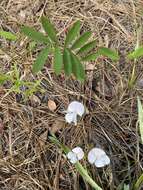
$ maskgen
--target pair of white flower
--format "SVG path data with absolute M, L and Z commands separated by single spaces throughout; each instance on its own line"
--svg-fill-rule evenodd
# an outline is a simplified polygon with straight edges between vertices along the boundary
M 88 159 L 89 163 L 96 165 L 94 166 L 101 168 L 99 167 L 103 167 L 110 164 L 110 159 L 102 149 L 98 148 L 93 148 L 89 151 L 88 155 Z M 69 159 L 71 163 L 75 164 L 78 161 L 82 159 L 83 159 L 84 155 L 84 153 L 82 149 L 83 148 L 77 147 L 73 149 L 72 148 L 72 152 L 71 150 L 67 155 L 68 160 Z
M 94 148 L 90 150 L 88 154 L 88 159 L 89 163 L 94 164 L 95 164 L 96 167 L 104 167 L 106 165 L 110 164 L 110 160 L 109 158 L 103 150 L 99 148 Z M 84 105 L 81 103 L 77 101 L 74 101 L 70 103 L 66 112 L 65 118 L 66 122 L 71 123 L 75 123 L 73 124 L 77 125 L 77 116 L 81 116 L 84 114 L 85 110 Z M 67 155 L 67 156 L 71 163 L 73 163 L 73 164 L 80 160 L 84 157 L 84 153 L 82 149 L 79 147 L 77 147 L 71 150 Z

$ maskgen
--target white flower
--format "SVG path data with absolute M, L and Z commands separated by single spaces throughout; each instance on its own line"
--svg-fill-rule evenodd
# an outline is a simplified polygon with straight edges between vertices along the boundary
M 94 164 L 95 164 L 96 167 L 103 167 L 109 164 L 110 164 L 110 158 L 105 154 L 107 153 L 103 152 L 105 151 L 99 148 L 94 148 L 90 150 L 88 154 L 88 159 L 89 163 Z
M 84 114 L 85 108 L 84 110 L 84 105 L 81 103 L 77 101 L 74 101 L 70 103 L 66 112 L 65 118 L 66 122 L 71 123 L 73 122 L 76 126 L 77 124 L 77 115 L 82 116 Z
M 84 157 L 84 153 L 82 149 L 83 148 L 78 147 L 74 147 L 76 148 L 72 149 L 72 151 L 71 151 L 67 154 L 67 158 L 69 159 L 71 163 L 75 164 L 76 162 L 80 160 Z

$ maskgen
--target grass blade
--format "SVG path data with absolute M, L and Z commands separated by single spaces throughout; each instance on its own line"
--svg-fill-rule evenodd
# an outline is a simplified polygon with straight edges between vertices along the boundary
M 57 76 L 58 75 L 62 72 L 61 71 L 63 66 L 63 56 L 62 56 L 60 48 L 57 46 L 56 48 L 55 46 L 54 57 L 54 70 Z
M 51 41 L 56 42 L 57 42 L 57 40 L 56 31 L 54 27 L 51 23 L 49 19 L 43 16 L 41 18 L 41 22 L 43 27 L 45 31 L 48 35 L 51 40 Z
M 92 41 L 86 44 L 82 47 L 81 48 L 77 53 L 78 54 L 83 55 L 81 54 L 85 54 L 92 50 L 92 49 L 96 47 L 96 40 Z
M 136 182 L 134 186 L 134 190 L 139 190 L 141 186 L 141 185 L 143 182 L 143 174 L 141 174 L 141 175 Z
M 130 190 L 129 184 L 124 184 L 123 189 L 124 190 Z
M 42 50 L 39 54 L 34 64 L 32 69 L 34 73 L 36 73 L 40 71 L 43 67 L 48 57 L 49 53 L 49 48 L 46 48 Z
M 22 34 L 23 33 L 30 38 L 35 41 L 43 43 L 47 43 L 45 44 L 49 43 L 49 39 L 41 33 L 36 31 L 35 29 L 27 26 L 23 26 L 21 29 Z
M 71 48 L 72 50 L 77 49 L 84 45 L 88 40 L 90 38 L 92 33 L 89 31 L 86 32 L 77 39 L 74 43 Z
M 115 61 L 119 60 L 119 56 L 117 52 L 105 47 L 102 47 L 98 49 L 99 54 L 100 54 L 109 58 L 114 61 Z
M 131 59 L 136 59 L 142 56 L 143 56 L 143 47 L 140 47 L 138 48 L 129 54 L 128 53 L 128 58 Z
M 69 53 L 68 49 L 65 49 L 63 55 L 63 56 L 64 70 L 66 75 L 69 76 L 72 72 L 72 65 L 70 51 Z
M 136 71 L 136 64 L 134 64 L 133 67 L 131 74 L 129 76 L 128 86 L 131 90 L 134 86 L 137 78 Z
M 80 21 L 76 21 L 70 29 L 67 34 L 65 42 L 65 47 L 67 47 L 71 42 L 72 44 L 73 39 L 74 41 L 77 36 L 78 36 L 80 29 L 81 26 Z
M 0 31 L 0 36 L 6 39 L 15 41 L 17 38 L 17 36 L 10 32 L 5 31 L 1 30 Z
M 7 80 L 11 80 L 11 77 L 7 74 L 0 74 L 0 85 L 1 85 L 7 81 Z
M 83 82 L 85 79 L 85 71 L 82 64 L 81 63 L 76 55 L 75 55 L 71 52 L 70 51 L 72 63 L 72 71 L 73 73 L 79 81 Z
M 143 145 L 143 108 L 139 97 L 137 97 L 138 113 L 138 117 L 139 127 L 141 138 L 141 142 Z

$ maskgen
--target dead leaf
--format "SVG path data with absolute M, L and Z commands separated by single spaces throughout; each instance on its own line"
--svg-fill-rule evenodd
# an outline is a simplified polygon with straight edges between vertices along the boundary
M 54 133 L 58 132 L 60 129 L 65 128 L 65 122 L 60 120 L 55 120 L 55 121 L 52 125 L 50 129 L 51 132 Z
M 49 100 L 48 103 L 48 107 L 50 111 L 52 111 L 56 110 L 57 107 L 55 102 L 53 100 Z
M 30 96 L 30 100 L 32 105 L 35 106 L 36 105 L 40 105 L 41 104 L 41 100 L 35 95 L 31 95 L 33 96 Z

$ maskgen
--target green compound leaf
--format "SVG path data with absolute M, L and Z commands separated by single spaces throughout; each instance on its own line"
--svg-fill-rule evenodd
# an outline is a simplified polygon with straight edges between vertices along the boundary
M 86 56 L 82 58 L 82 61 L 86 61 L 84 62 L 89 61 L 94 61 L 100 56 L 98 52 L 97 53 L 93 53 Z
M 57 40 L 56 31 L 54 27 L 51 23 L 49 19 L 43 16 L 41 18 L 41 22 L 43 27 L 45 31 L 48 35 L 51 40 L 51 41 L 56 42 L 57 42 Z
M 68 49 L 64 49 L 63 57 L 64 69 L 66 75 L 69 76 L 72 72 L 72 62 L 70 53 Z
M 114 61 L 115 61 L 119 60 L 119 56 L 117 52 L 105 47 L 100 47 L 98 50 L 99 54 L 107 57 Z
M 61 73 L 63 65 L 63 57 L 60 49 L 57 45 L 57 47 L 55 47 L 54 54 L 54 70 L 57 76 L 58 75 Z
M 32 71 L 35 73 L 39 72 L 43 67 L 48 57 L 50 51 L 49 48 L 46 48 L 42 50 L 39 54 L 34 64 L 33 65 Z
M 47 43 L 45 44 L 49 43 L 49 39 L 41 33 L 36 31 L 35 29 L 27 26 L 23 26 L 21 29 L 22 34 L 23 33 L 30 38 L 35 41 L 43 43 Z
M 70 51 L 72 63 L 72 71 L 75 76 L 77 79 L 78 80 L 82 82 L 85 80 L 85 71 L 83 66 L 80 61 L 78 57 L 71 52 Z
M 0 31 L 0 36 L 6 39 L 15 41 L 17 38 L 17 36 L 10 32 L 5 31 L 1 30 Z
M 74 43 L 71 48 L 72 50 L 82 47 L 88 40 L 91 36 L 92 33 L 89 31 L 86 32 L 77 39 Z
M 140 47 L 138 48 L 134 51 L 129 54 L 128 53 L 128 58 L 131 59 L 136 59 L 142 56 L 143 56 L 143 47 Z
M 74 41 L 72 40 L 76 40 L 74 39 L 78 36 L 80 29 L 81 25 L 80 21 L 76 21 L 70 29 L 67 34 L 65 42 L 65 47 L 66 47 Z
M 77 53 L 78 54 L 82 55 L 81 54 L 83 55 L 87 53 L 92 50 L 92 49 L 96 47 L 96 40 L 92 41 L 86 44 L 82 47 L 81 48 Z

